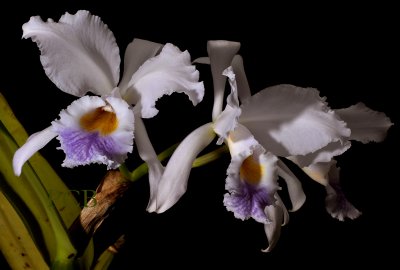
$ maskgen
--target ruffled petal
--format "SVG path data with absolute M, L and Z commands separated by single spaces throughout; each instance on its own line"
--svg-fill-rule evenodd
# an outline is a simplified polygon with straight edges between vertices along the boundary
M 319 98 L 319 93 L 316 89 L 295 87 L 291 85 L 280 85 L 267 88 L 248 99 L 242 104 L 242 113 L 238 121 L 246 126 L 260 143 L 270 151 L 278 156 L 305 155 L 313 152 L 327 145 L 332 142 L 341 141 L 350 135 L 350 129 L 346 128 L 346 123 L 340 120 L 333 111 L 329 109 L 323 99 Z
M 187 183 L 193 162 L 197 156 L 204 148 L 210 144 L 215 137 L 215 134 L 212 129 L 212 123 L 208 123 L 198 128 L 188 135 L 180 144 L 171 157 L 168 163 L 158 186 L 156 200 L 156 208 L 154 212 L 161 213 L 167 210 L 175 204 L 186 191 L 187 187 Z M 151 205 L 152 201 L 148 204 Z
M 53 131 L 51 126 L 41 131 L 33 134 L 27 139 L 25 144 L 16 151 L 13 158 L 13 168 L 15 175 L 20 176 L 23 164 L 33 155 L 47 144 L 54 138 L 57 136 L 57 133 Z
M 227 104 L 223 112 L 219 115 L 215 121 L 214 126 L 214 132 L 220 136 L 216 144 L 221 144 L 227 138 L 229 133 L 236 128 L 241 111 L 238 98 L 236 82 L 232 67 L 230 67 L 224 70 L 223 74 L 229 78 L 229 82 L 231 87 L 231 92 L 227 99 Z
M 301 208 L 301 207 L 304 203 L 306 199 L 306 196 L 302 188 L 301 182 L 298 179 L 284 163 L 280 160 L 278 162 L 278 175 L 284 179 L 286 183 L 288 191 L 292 206 L 292 208 L 290 211 L 294 212 Z
M 148 174 L 149 174 L 150 195 L 149 202 L 147 207 L 147 211 L 152 212 L 156 211 L 156 196 L 159 182 L 161 178 L 164 171 L 164 167 L 158 159 L 157 155 L 151 143 L 142 119 L 135 113 L 135 140 L 137 149 L 140 157 L 147 163 L 149 170 Z
M 277 204 L 275 205 L 271 205 L 266 207 L 265 210 L 266 215 L 268 216 L 271 221 L 270 223 L 264 224 L 264 228 L 269 244 L 267 248 L 262 250 L 262 252 L 270 252 L 276 245 L 279 239 L 282 225 L 284 218 L 284 212 L 281 206 Z
M 327 195 L 325 199 L 326 209 L 332 217 L 342 221 L 346 218 L 354 219 L 360 216 L 362 213 L 357 209 L 349 202 L 345 196 L 340 184 L 340 180 L 339 176 L 340 172 L 340 168 L 336 167 L 336 165 L 332 165 L 328 175 L 329 179 L 329 183 L 326 188 Z
M 236 75 L 236 79 L 238 91 L 238 95 L 241 102 L 242 102 L 251 96 L 251 92 L 250 88 L 244 68 L 243 59 L 240 55 L 236 55 L 233 59 L 232 64 L 233 71 Z
M 187 95 L 194 105 L 198 104 L 203 99 L 204 93 L 204 86 L 202 82 L 198 82 L 199 78 L 199 73 L 194 65 L 191 65 L 189 52 L 182 52 L 175 46 L 171 44 L 166 44 L 163 48 L 159 55 L 147 60 L 134 74 L 128 86 L 133 93 L 129 93 L 128 96 L 133 98 L 128 102 L 137 104 L 143 118 L 150 118 L 156 115 L 158 111 L 155 107 L 156 101 L 164 95 L 169 95 L 174 92 L 183 93 Z
M 101 95 L 109 94 L 116 85 L 119 79 L 119 68 L 120 64 L 119 49 L 115 41 L 114 35 L 102 21 L 99 17 L 92 15 L 87 11 L 80 10 L 74 15 L 67 13 L 61 17 L 58 23 L 50 19 L 44 23 L 39 16 L 33 17 L 28 22 L 23 25 L 23 38 L 31 38 L 37 44 L 41 51 L 41 62 L 48 77 L 64 92 L 77 96 L 82 96 L 89 91 Z
M 324 147 L 316 151 L 303 156 L 297 155 L 299 156 L 291 156 L 286 158 L 292 161 L 300 167 L 306 167 L 312 164 L 320 163 L 329 162 L 336 156 L 338 156 L 342 154 L 346 151 L 351 147 L 351 141 L 337 141 L 330 143 Z
M 222 75 L 224 70 L 231 65 L 233 58 L 238 51 L 240 47 L 240 43 L 228 41 L 220 40 L 214 41 L 208 41 L 207 45 L 207 49 L 210 60 L 212 76 L 213 77 L 214 95 L 214 102 L 212 116 L 214 122 L 222 111 L 225 89 L 226 77 Z
M 107 165 L 108 169 L 116 169 L 126 158 L 128 153 L 132 152 L 133 146 L 134 116 L 132 111 L 127 103 L 121 99 L 113 97 L 109 97 L 104 99 L 94 96 L 85 96 L 73 102 L 73 103 L 60 113 L 60 119 L 52 122 L 54 130 L 59 134 L 57 138 L 61 144 L 60 148 L 65 152 L 66 157 L 62 165 L 66 167 L 71 167 L 96 163 Z
M 266 190 L 262 188 L 253 186 L 247 183 L 248 182 L 235 181 L 236 187 L 231 189 L 229 193 L 225 193 L 223 202 L 228 211 L 233 212 L 235 217 L 242 220 L 246 220 L 252 218 L 258 222 L 263 223 L 268 223 L 270 222 L 267 216 L 264 212 L 264 208 L 272 204 L 271 201 L 270 196 Z M 233 188 L 234 183 L 230 183 L 229 186 Z M 226 181 L 232 181 L 230 179 Z
M 135 96 L 136 92 L 129 88 L 128 85 L 134 74 L 144 62 L 153 57 L 158 53 L 162 46 L 162 44 L 156 43 L 150 41 L 139 39 L 134 39 L 127 47 L 125 54 L 124 61 L 124 71 L 123 76 L 119 84 L 121 95 L 129 104 L 134 104 L 138 97 Z
M 224 197 L 224 204 L 228 211 L 232 211 L 235 217 L 244 220 L 251 217 L 261 223 L 269 223 L 268 219 L 264 212 L 265 207 L 275 202 L 274 196 L 278 188 L 277 179 L 277 157 L 270 153 L 265 153 L 265 149 L 258 143 L 246 128 L 242 126 L 238 126 L 230 135 L 228 140 L 228 144 L 232 158 L 227 171 L 226 188 L 228 192 Z
M 259 151 L 262 149 L 254 149 L 252 154 L 246 158 L 240 155 L 236 157 L 232 157 L 232 160 L 228 168 L 226 183 L 226 189 L 228 193 L 224 195 L 224 205 L 226 206 L 227 210 L 233 212 L 235 217 L 242 220 L 252 218 L 258 222 L 263 223 L 268 223 L 270 222 L 264 210 L 268 205 L 272 205 L 275 201 L 274 196 L 278 188 L 277 181 L 277 171 L 276 166 L 277 158 L 270 153 L 264 154 L 264 151 Z M 259 163 L 260 169 L 259 182 L 255 184 L 252 173 L 247 172 L 251 179 L 246 179 L 246 172 L 243 171 L 250 168 L 243 168 L 244 161 L 248 158 L 255 158 Z
M 240 100 L 243 101 L 251 96 L 251 92 L 250 88 L 244 68 L 243 59 L 240 55 L 235 55 L 232 61 L 231 65 L 233 69 L 233 71 L 236 75 L 236 79 L 238 91 L 238 95 Z M 193 59 L 193 63 L 204 64 L 210 64 L 210 58 L 208 57 L 200 57 L 194 60 Z
M 387 131 L 393 124 L 390 120 L 384 113 L 375 111 L 367 107 L 362 103 L 357 103 L 357 104 L 344 109 L 339 109 L 334 111 L 340 116 L 340 118 L 346 122 L 351 131 L 350 139 L 359 141 L 363 143 L 367 143 L 372 141 L 376 142 L 380 142 L 384 140 L 386 136 Z

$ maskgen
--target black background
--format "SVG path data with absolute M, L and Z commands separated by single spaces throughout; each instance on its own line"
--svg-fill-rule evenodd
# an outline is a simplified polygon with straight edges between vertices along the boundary
M 346 107 L 361 101 L 374 110 L 384 111 L 396 125 L 389 130 L 386 142 L 364 145 L 354 142 L 352 148 L 338 159 L 342 172 L 343 189 L 349 199 L 363 214 L 358 220 L 341 222 L 331 218 L 324 209 L 324 188 L 297 171 L 307 195 L 307 202 L 297 213 L 291 213 L 290 223 L 282 229 L 281 239 L 273 252 L 266 254 L 259 252 L 267 244 L 262 225 L 251 220 L 244 222 L 236 219 L 223 206 L 225 172 L 229 162 L 228 157 L 192 171 L 187 192 L 174 208 L 161 215 L 145 213 L 148 196 L 147 177 L 137 181 L 117 206 L 110 220 L 96 238 L 99 248 L 103 248 L 104 242 L 123 232 L 127 237 L 127 243 L 113 262 L 112 269 L 133 269 L 159 265 L 168 267 L 221 266 L 239 265 L 269 267 L 292 265 L 299 267 L 361 266 L 378 263 L 382 266 L 396 260 L 395 253 L 399 238 L 397 217 L 398 147 L 397 143 L 399 118 L 397 106 L 398 51 L 396 19 L 393 7 L 373 6 L 293 6 L 277 7 L 228 2 L 218 8 L 212 3 L 186 1 L 180 5 L 148 3 L 110 1 L 106 4 L 84 1 L 55 1 L 47 3 L 39 2 L 34 4 L 22 3 L 16 7 L 2 8 L 1 67 L 0 88 L 29 134 L 46 128 L 58 115 L 59 111 L 69 105 L 75 98 L 60 91 L 46 76 L 40 63 L 38 47 L 30 40 L 23 40 L 21 27 L 32 15 L 40 15 L 43 19 L 52 18 L 56 21 L 66 12 L 74 13 L 81 8 L 101 17 L 114 33 L 122 55 L 128 43 L 135 37 L 162 43 L 171 42 L 183 50 L 189 50 L 193 58 L 206 55 L 206 41 L 212 39 L 227 39 L 241 42 L 246 71 L 253 92 L 280 83 L 319 88 L 322 96 L 327 96 L 332 109 Z M 204 102 L 193 108 L 185 95 L 177 94 L 162 98 L 157 104 L 159 115 L 145 122 L 156 150 L 160 151 L 181 140 L 193 129 L 210 120 L 212 104 L 212 85 L 208 66 L 198 66 L 207 89 Z M 54 140 L 41 151 L 72 190 L 95 189 L 105 172 L 104 166 L 91 166 L 73 169 L 62 168 L 63 153 L 55 149 L 59 144 Z M 129 166 L 132 168 L 140 163 L 135 153 L 130 156 Z

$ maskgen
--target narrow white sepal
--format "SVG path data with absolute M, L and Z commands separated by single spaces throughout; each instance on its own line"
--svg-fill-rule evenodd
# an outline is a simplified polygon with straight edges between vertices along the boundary
M 23 164 L 33 155 L 47 144 L 54 138 L 57 136 L 57 133 L 53 131 L 51 126 L 41 131 L 33 134 L 28 138 L 25 144 L 16 151 L 13 158 L 13 167 L 15 175 L 20 176 Z

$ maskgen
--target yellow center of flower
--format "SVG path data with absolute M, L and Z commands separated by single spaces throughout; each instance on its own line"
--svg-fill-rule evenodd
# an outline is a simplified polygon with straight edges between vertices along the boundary
M 264 172 L 264 167 L 252 156 L 250 156 L 244 160 L 240 168 L 240 177 L 246 181 L 247 182 L 254 185 L 258 184 L 261 180 L 262 176 Z
M 107 135 L 113 132 L 117 129 L 118 125 L 118 120 L 111 106 L 107 105 L 106 106 L 100 107 L 94 110 L 83 115 L 80 120 L 80 124 L 82 128 L 89 132 L 98 131 L 102 135 Z

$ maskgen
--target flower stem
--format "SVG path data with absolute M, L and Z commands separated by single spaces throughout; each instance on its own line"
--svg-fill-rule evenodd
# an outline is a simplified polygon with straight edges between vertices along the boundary
M 146 163 L 144 163 L 140 165 L 135 169 L 134 169 L 131 173 L 124 162 L 119 168 L 121 173 L 128 179 L 133 182 L 139 179 L 143 176 L 148 172 L 148 167 Z M 171 156 L 176 148 L 178 147 L 179 143 L 176 143 L 165 150 L 158 155 L 158 160 L 162 161 Z
M 215 150 L 201 156 L 195 159 L 192 165 L 192 168 L 195 168 L 200 167 L 209 163 L 216 160 L 222 156 L 223 154 L 228 153 L 229 150 L 227 146 L 225 145 L 223 145 Z

